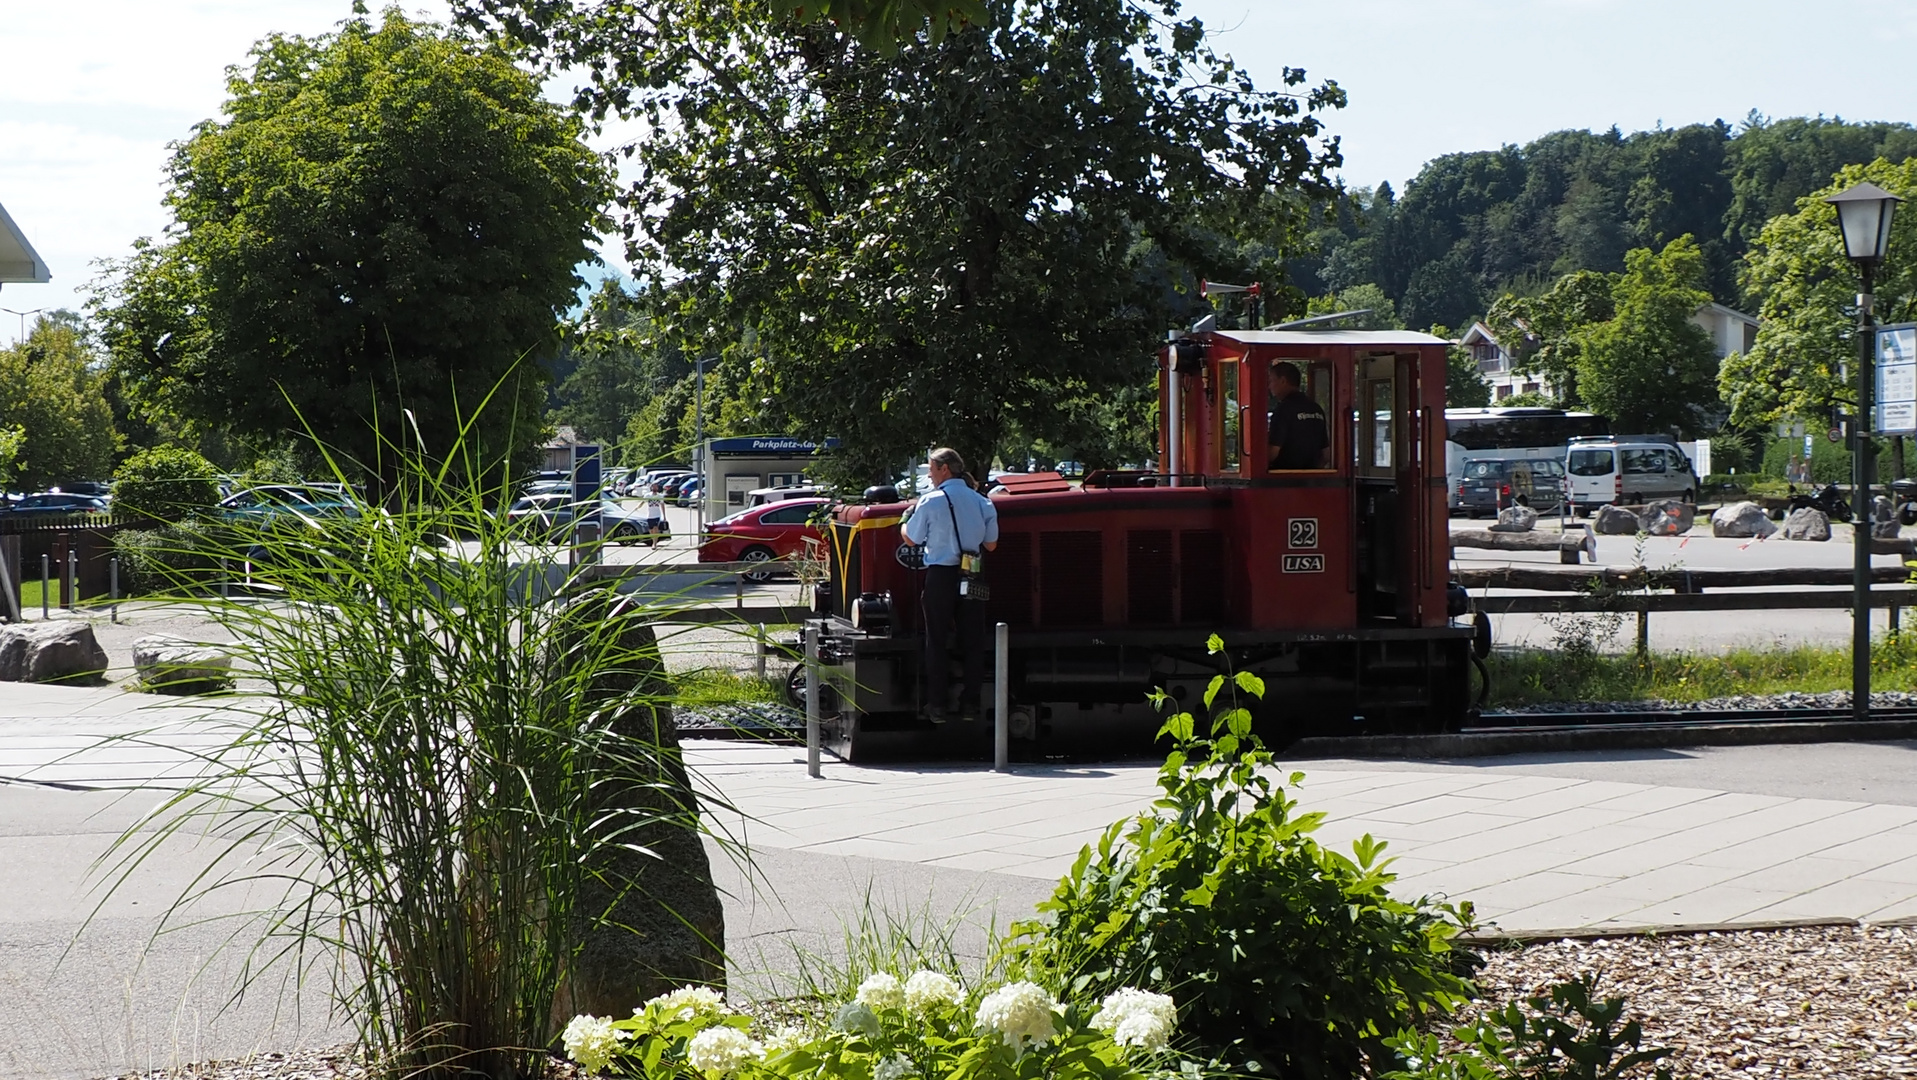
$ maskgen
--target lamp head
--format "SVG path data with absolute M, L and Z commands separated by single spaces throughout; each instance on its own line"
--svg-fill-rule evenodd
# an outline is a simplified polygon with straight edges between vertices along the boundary
M 1887 250 L 1894 211 L 1901 198 L 1869 182 L 1862 182 L 1824 200 L 1836 207 L 1848 258 L 1855 262 L 1873 265 L 1883 259 Z

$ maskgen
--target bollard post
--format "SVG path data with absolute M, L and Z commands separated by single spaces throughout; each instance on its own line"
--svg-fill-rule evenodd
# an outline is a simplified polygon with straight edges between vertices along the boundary
M 756 650 L 757 656 L 756 667 L 757 678 L 762 681 L 766 678 L 766 659 L 767 643 L 766 624 L 759 622 L 756 637 Z
M 821 776 L 820 759 L 820 722 L 818 660 L 818 641 L 819 627 L 817 623 L 807 623 L 804 632 L 804 652 L 806 703 L 807 770 L 810 777 L 817 778 Z
M 744 598 L 745 580 L 744 572 L 735 573 L 735 610 L 742 610 L 744 606 L 743 602 Z
M 221 558 L 219 566 L 221 580 L 220 589 L 222 599 L 230 598 L 229 583 L 229 564 L 227 559 Z
M 42 608 L 43 621 L 49 618 L 49 595 L 51 581 L 50 574 L 50 560 L 48 555 L 42 554 L 41 560 Z
M 1009 773 L 1009 625 L 1001 620 L 995 627 L 994 712 L 994 770 Z
M 1637 619 L 1636 652 L 1641 661 L 1648 656 L 1648 609 L 1638 611 Z
M 110 557 L 110 622 L 117 623 L 119 596 L 119 561 L 117 555 Z
M 67 587 L 65 591 L 66 608 L 69 612 L 77 610 L 78 589 L 77 574 L 77 550 L 69 548 L 67 555 Z

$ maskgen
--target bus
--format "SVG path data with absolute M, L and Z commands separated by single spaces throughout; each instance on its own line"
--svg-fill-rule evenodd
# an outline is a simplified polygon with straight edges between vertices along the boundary
M 1596 414 L 1541 407 L 1446 408 L 1446 454 L 1448 506 L 1455 510 L 1459 504 L 1465 456 L 1485 456 L 1564 459 L 1571 438 L 1611 435 L 1608 419 Z

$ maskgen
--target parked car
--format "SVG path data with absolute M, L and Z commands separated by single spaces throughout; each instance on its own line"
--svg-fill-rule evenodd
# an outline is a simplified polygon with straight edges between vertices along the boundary
M 1489 515 L 1521 502 L 1542 514 L 1555 513 L 1563 497 L 1565 469 L 1564 463 L 1551 459 L 1485 457 L 1467 457 L 1463 463 L 1457 493 L 1460 507 L 1470 517 Z
M 1571 439 L 1567 452 L 1568 496 L 1574 514 L 1582 514 L 1604 504 L 1639 505 L 1656 499 L 1675 498 L 1694 503 L 1699 484 L 1691 463 L 1674 443 L 1634 437 L 1601 436 Z
M 805 485 L 803 486 L 773 487 L 753 489 L 745 493 L 745 509 L 798 498 L 814 498 L 823 496 L 821 489 L 815 486 Z
M 670 528 L 663 515 L 654 515 L 622 506 L 613 499 L 602 497 L 597 503 L 599 524 L 604 538 L 617 542 L 639 541 L 654 545 L 670 536 Z M 533 520 L 541 531 L 557 532 L 571 525 L 581 507 L 568 492 L 545 492 L 522 496 L 508 507 L 507 516 L 516 521 Z
M 57 492 L 44 492 L 28 495 L 10 504 L 6 512 L 13 515 L 31 515 L 48 516 L 81 513 L 105 512 L 108 508 L 106 500 L 92 495 Z
M 696 479 L 696 474 L 688 472 L 669 476 L 655 485 L 655 491 L 663 497 L 669 499 L 676 498 L 684 485 Z
M 678 486 L 673 497 L 677 504 L 683 506 L 695 505 L 703 495 L 704 486 L 703 479 L 695 476 L 688 479 Z
M 734 562 L 760 564 L 745 572 L 745 579 L 756 583 L 769 580 L 775 572 L 775 561 L 801 557 L 806 553 L 808 540 L 822 544 L 823 534 L 811 521 L 829 502 L 821 497 L 788 500 L 743 510 L 708 524 L 707 535 L 699 550 L 699 562 Z
M 220 518 L 233 522 L 267 522 L 292 513 L 305 518 L 342 517 L 359 517 L 359 507 L 349 491 L 338 485 L 313 484 L 309 485 L 264 485 L 239 490 L 222 500 L 217 507 Z

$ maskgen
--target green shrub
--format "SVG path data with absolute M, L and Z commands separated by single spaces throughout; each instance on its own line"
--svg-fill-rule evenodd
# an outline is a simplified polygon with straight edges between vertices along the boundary
M 191 588 L 214 581 L 218 570 L 218 557 L 210 552 L 214 545 L 201 522 L 164 523 L 155 529 L 123 529 L 113 536 L 114 554 L 119 558 L 121 591 L 126 596 L 145 596 Z
M 1453 951 L 1449 940 L 1470 922 L 1470 906 L 1398 901 L 1386 892 L 1394 877 L 1378 857 L 1385 845 L 1366 835 L 1348 858 L 1311 839 L 1324 815 L 1296 812 L 1296 804 L 1272 778 L 1273 759 L 1252 732 L 1249 710 L 1233 706 L 1214 717 L 1209 738 L 1198 735 L 1190 713 L 1173 716 L 1160 731 L 1176 743 L 1159 775 L 1163 794 L 1149 811 L 1109 827 L 1094 848 L 1086 848 L 1052 896 L 1039 905 L 1040 921 L 1014 926 L 1010 964 L 1082 1001 L 1131 985 L 1161 989 L 1176 996 L 1189 1029 L 1205 1046 L 1263 1072 L 1295 1077 L 1349 1077 L 1358 1073 L 1367 1054 L 1383 1053 L 1382 1036 L 1454 1009 L 1470 991 L 1457 969 L 1473 957 Z M 1263 682 L 1249 673 L 1215 677 L 1205 695 L 1206 711 L 1214 711 L 1220 691 L 1262 697 Z M 1214 635 L 1210 651 L 1222 656 L 1223 643 Z
M 1669 1080 L 1672 1071 L 1660 1061 L 1671 1053 L 1666 1047 L 1643 1048 L 1641 1024 L 1635 1019 L 1624 1022 L 1625 998 L 1595 999 L 1596 977 L 1588 973 L 1552 987 L 1547 995 L 1494 1009 L 1454 1032 L 1455 1048 L 1435 1035 L 1406 1031 L 1386 1042 L 1402 1059 L 1402 1068 L 1383 1073 L 1383 1080 L 1623 1080 L 1631 1076 Z
M 114 498 L 114 509 L 158 521 L 176 521 L 214 507 L 220 498 L 216 467 L 197 453 L 173 447 L 157 447 L 138 452 L 124 461 L 117 471 Z

